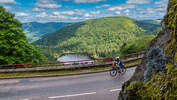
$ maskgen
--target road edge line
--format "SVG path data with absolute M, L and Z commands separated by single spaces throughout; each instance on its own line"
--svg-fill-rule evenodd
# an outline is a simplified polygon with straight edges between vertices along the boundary
M 69 76 L 82 75 L 89 74 L 98 73 L 107 72 L 111 70 L 104 70 L 102 71 L 97 71 L 89 72 L 85 72 L 70 74 L 63 74 L 49 75 L 39 75 L 33 76 L 19 77 L 10 77 L 4 78 L 0 78 L 1 80 L 5 79 L 3 80 L 10 79 L 21 79 L 32 78 L 36 78 L 49 77 L 60 77 Z M 127 69 L 138 66 L 140 64 L 135 64 L 137 65 L 129 66 L 126 67 Z

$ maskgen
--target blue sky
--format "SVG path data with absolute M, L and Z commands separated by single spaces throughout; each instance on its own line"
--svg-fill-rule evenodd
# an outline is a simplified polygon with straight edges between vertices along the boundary
M 115 16 L 127 16 L 136 19 L 140 20 L 149 19 L 162 19 L 166 12 L 167 4 L 168 4 L 168 0 L 0 0 L 0 5 L 4 6 L 8 11 L 13 13 L 15 14 L 17 19 L 18 19 L 22 22 L 31 22 L 35 21 L 40 22 L 77 22 L 90 19 L 102 17 Z

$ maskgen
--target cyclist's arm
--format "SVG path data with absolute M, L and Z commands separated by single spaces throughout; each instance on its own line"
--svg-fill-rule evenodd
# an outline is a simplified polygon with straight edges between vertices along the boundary
M 113 62 L 112 65 L 113 68 L 115 66 L 115 62 Z

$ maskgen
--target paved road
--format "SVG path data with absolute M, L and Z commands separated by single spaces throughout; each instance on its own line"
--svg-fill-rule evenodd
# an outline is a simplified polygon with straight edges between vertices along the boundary
M 115 78 L 110 77 L 109 72 L 90 74 L 73 76 L 59 77 L 38 78 L 22 79 L 0 80 L 0 100 L 116 100 L 118 96 L 118 94 L 121 89 L 122 84 L 131 77 L 135 70 L 135 68 L 131 68 L 127 70 L 127 71 L 124 75 L 120 75 Z

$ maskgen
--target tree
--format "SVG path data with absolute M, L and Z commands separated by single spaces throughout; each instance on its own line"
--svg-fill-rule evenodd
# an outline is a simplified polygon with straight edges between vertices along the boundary
M 18 20 L 14 18 L 15 15 L 8 12 L 1 6 L 0 7 L 0 64 L 13 64 L 30 63 L 39 62 L 43 60 L 41 54 L 36 47 L 35 47 L 26 40 L 26 36 L 25 35 L 22 31 L 22 25 Z

